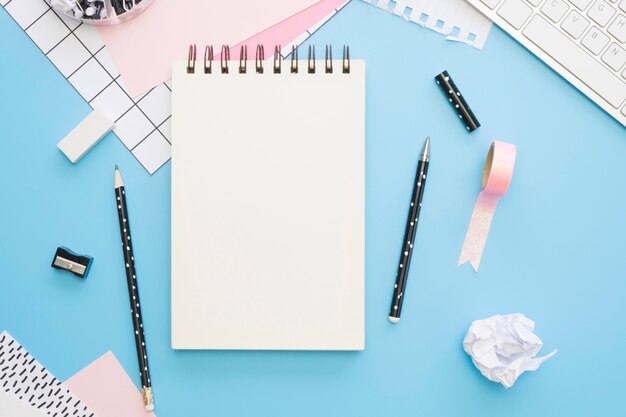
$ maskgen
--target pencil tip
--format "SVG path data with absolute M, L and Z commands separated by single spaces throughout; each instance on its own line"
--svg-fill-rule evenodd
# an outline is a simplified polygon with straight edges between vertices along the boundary
M 114 174 L 114 181 L 115 187 L 116 189 L 124 185 L 123 182 L 118 166 L 116 164 Z

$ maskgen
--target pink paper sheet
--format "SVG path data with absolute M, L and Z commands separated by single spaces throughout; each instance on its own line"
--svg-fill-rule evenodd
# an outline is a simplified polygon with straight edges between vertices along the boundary
M 102 356 L 66 381 L 65 385 L 79 398 L 99 417 L 155 417 L 154 413 L 145 411 L 140 393 L 111 351 Z M 155 407 L 158 407 L 158 398 L 155 398 Z
M 264 45 L 265 49 L 266 58 L 271 58 L 274 46 L 279 45 L 285 47 L 296 40 L 308 30 L 310 31 L 332 13 L 345 5 L 350 0 L 323 0 L 318 3 L 298 13 L 286 20 L 269 28 L 258 34 L 242 42 L 231 48 L 231 59 L 238 59 L 239 55 L 240 46 L 244 44 L 249 45 L 248 48 L 253 48 L 249 52 L 249 59 L 254 59 L 254 55 L 250 55 L 251 51 L 254 53 L 257 43 Z
M 173 60 L 185 59 L 189 43 L 195 43 L 200 45 L 211 44 L 218 48 L 223 44 L 234 45 L 303 10 L 320 0 L 283 0 L 263 1 L 253 0 L 223 1 L 187 0 L 183 2 L 171 0 L 156 0 L 152 6 L 135 18 L 123 24 L 111 26 L 103 26 L 98 29 L 131 95 L 135 96 L 154 86 L 171 78 L 171 64 Z

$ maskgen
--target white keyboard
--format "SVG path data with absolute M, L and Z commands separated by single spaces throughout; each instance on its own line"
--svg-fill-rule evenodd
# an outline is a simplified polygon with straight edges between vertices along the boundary
M 565 78 L 626 127 L 626 0 L 467 0 L 475 7 Z

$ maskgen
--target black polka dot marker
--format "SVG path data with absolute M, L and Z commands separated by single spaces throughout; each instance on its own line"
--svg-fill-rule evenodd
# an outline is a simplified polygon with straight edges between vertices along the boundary
M 430 151 L 430 138 L 427 137 L 418 163 L 414 186 L 409 209 L 409 214 L 405 230 L 400 257 L 389 315 L 388 318 L 391 323 L 398 323 L 400 319 L 401 311 L 404 298 L 409 269 L 417 227 L 423 196 L 429 163 Z
M 461 93 L 447 71 L 444 71 L 436 76 L 435 80 L 450 103 L 456 112 L 457 116 L 466 127 L 467 131 L 471 132 L 477 129 L 481 126 L 479 121 L 477 119 Z
M 127 208 L 124 185 L 121 175 L 117 166 L 115 168 L 115 191 L 121 236 L 121 241 L 124 257 L 125 268 L 127 280 L 136 348 L 138 359 L 144 405 L 146 410 L 150 411 L 154 410 L 154 404 L 147 355 L 147 349 L 145 341 L 142 316 L 140 306 L 139 295 L 130 230 L 129 218 Z

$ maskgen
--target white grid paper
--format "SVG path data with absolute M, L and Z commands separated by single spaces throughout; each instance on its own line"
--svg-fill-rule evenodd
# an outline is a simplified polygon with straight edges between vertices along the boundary
M 122 142 L 151 174 L 170 159 L 169 125 L 167 139 L 160 130 L 161 123 L 171 116 L 169 98 L 171 91 L 164 83 L 138 98 L 131 97 L 125 90 L 116 68 L 112 61 L 96 28 L 70 19 L 53 11 L 45 0 L 2 0 L 5 9 L 92 108 L 98 108 L 119 126 L 113 130 Z M 142 111 L 142 100 L 153 102 L 155 98 L 159 101 L 151 106 L 151 110 L 160 117 L 156 122 Z M 160 111 L 156 111 L 153 107 L 161 105 Z M 154 91 L 158 91 L 158 97 L 154 97 Z M 129 128 L 130 123 L 138 126 Z
M 134 98 L 129 95 L 117 70 L 106 49 L 96 27 L 77 22 L 52 10 L 46 0 L 0 0 L 1 5 L 49 59 L 90 106 L 104 112 L 116 125 L 113 131 L 150 174 L 154 173 L 170 159 L 171 139 L 171 83 L 167 82 L 157 86 L 146 93 Z M 291 52 L 291 44 L 301 44 L 344 6 L 342 6 L 300 36 L 292 43 L 283 47 L 281 53 L 284 57 Z

